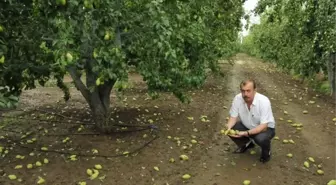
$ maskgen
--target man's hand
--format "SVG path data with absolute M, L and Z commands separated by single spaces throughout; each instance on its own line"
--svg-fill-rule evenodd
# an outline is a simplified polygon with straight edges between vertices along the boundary
M 230 117 L 226 125 L 227 129 L 227 130 L 231 130 L 232 127 L 236 124 L 237 120 L 237 118 L 235 117 Z
M 248 135 L 247 131 L 239 131 L 241 132 L 237 132 L 239 133 L 235 135 L 230 135 L 230 137 L 239 138 L 244 137 L 248 137 Z

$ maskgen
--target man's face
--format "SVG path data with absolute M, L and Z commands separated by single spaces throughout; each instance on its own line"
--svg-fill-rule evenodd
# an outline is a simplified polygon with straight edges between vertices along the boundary
M 255 89 L 253 87 L 253 83 L 251 82 L 249 82 L 244 85 L 246 86 L 241 86 L 241 90 L 240 88 L 243 97 L 245 101 L 246 102 L 248 103 L 252 103 L 254 98 L 255 93 Z

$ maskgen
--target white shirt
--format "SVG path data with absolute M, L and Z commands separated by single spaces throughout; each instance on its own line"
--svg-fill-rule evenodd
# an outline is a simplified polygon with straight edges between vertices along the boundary
M 270 100 L 265 96 L 257 92 L 254 97 L 254 99 L 251 105 L 250 110 L 248 109 L 247 104 L 244 100 L 241 93 L 237 94 L 234 99 L 230 110 L 230 116 L 233 117 L 238 117 L 239 115 L 239 118 L 244 125 L 249 129 L 255 128 L 257 126 L 261 124 L 268 124 L 268 127 L 273 128 L 275 128 L 275 122 L 272 111 Z

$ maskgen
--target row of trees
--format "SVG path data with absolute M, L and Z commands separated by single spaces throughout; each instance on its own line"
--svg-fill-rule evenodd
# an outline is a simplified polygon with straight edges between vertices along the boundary
M 261 16 L 260 24 L 251 26 L 249 35 L 243 39 L 243 49 L 250 54 L 275 63 L 279 66 L 287 71 L 293 71 L 305 78 L 309 78 L 322 71 L 324 74 L 328 74 L 330 85 L 334 93 L 336 92 L 336 83 L 335 78 L 336 64 L 335 60 L 336 44 L 336 2 L 332 0 L 260 0 L 254 12 Z
M 101 130 L 108 131 L 112 128 L 109 117 L 110 94 L 116 82 L 127 80 L 130 65 L 136 66 L 137 71 L 142 75 L 148 86 L 148 92 L 155 97 L 159 91 L 168 91 L 173 93 L 182 101 L 187 100 L 184 93 L 186 89 L 202 85 L 206 77 L 206 69 L 209 68 L 216 72 L 218 59 L 231 57 L 236 51 L 237 47 L 238 32 L 242 29 L 240 20 L 243 14 L 243 0 L 216 0 L 210 1 L 188 0 L 83 0 L 6 0 L 0 2 L 0 90 L 2 94 L 9 94 L 20 95 L 23 89 L 36 88 L 36 81 L 43 85 L 52 78 L 57 79 L 57 84 L 64 92 L 66 101 L 70 98 L 69 88 L 63 83 L 64 74 L 70 74 L 77 88 L 90 106 L 95 121 Z

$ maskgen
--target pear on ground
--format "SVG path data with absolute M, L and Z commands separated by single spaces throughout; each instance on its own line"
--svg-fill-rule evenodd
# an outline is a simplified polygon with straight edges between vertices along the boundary
M 313 157 L 309 157 L 308 160 L 314 163 L 315 161 Z
M 309 162 L 305 161 L 304 164 L 305 167 L 307 168 L 311 167 L 310 166 Z
M 318 169 L 317 172 L 317 174 L 322 175 L 324 174 L 324 171 L 320 169 Z
M 244 180 L 243 183 L 243 185 L 250 185 L 251 183 L 251 181 L 249 180 Z
M 186 180 L 187 180 L 191 178 L 191 175 L 187 174 L 185 174 L 181 177 Z
M 330 180 L 327 185 L 336 185 L 336 180 L 332 179 L 334 180 Z
M 9 177 L 8 178 L 11 180 L 16 180 L 17 179 L 16 175 L 11 174 L 7 176 Z
M 42 177 L 38 176 L 38 179 L 37 184 L 44 184 L 45 182 L 45 181 Z
M 182 154 L 181 156 L 180 154 L 180 159 L 185 161 L 190 159 L 189 158 L 187 155 Z

